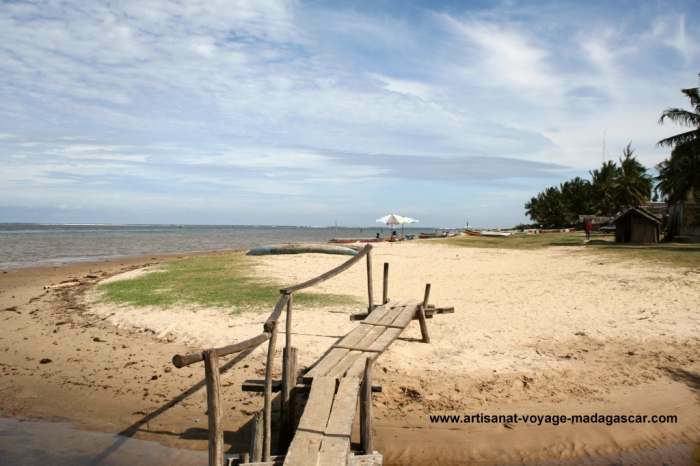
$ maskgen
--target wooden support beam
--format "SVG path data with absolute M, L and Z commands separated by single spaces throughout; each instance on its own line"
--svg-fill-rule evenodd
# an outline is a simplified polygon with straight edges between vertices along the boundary
M 257 393 L 264 393 L 264 379 L 248 379 L 241 386 L 242 391 Z M 307 394 L 310 390 L 310 383 L 298 383 L 293 388 L 297 394 Z M 282 391 L 283 384 L 281 380 L 273 380 L 272 388 L 273 393 Z M 372 393 L 380 393 L 384 390 L 380 384 L 372 384 Z M 293 399 L 290 395 L 290 401 Z
M 263 450 L 262 461 L 269 461 L 271 453 L 272 423 L 272 374 L 274 359 L 274 355 L 277 336 L 277 320 L 271 322 L 271 337 L 269 341 L 265 372 L 264 410 L 264 427 Z
M 296 384 L 299 375 L 298 364 L 298 354 L 296 348 L 292 348 L 292 353 L 290 359 L 290 372 L 293 376 L 292 380 L 296 383 L 291 387 L 289 394 L 288 409 L 287 408 L 286 429 L 287 433 L 286 444 L 283 449 L 286 451 L 293 438 L 296 427 L 298 406 L 297 403 L 298 389 Z
M 250 459 L 253 463 L 262 461 L 263 452 L 264 420 L 264 416 L 263 411 L 258 411 L 254 416 L 251 425 L 251 430 Z
M 383 295 L 382 304 L 387 304 L 389 300 L 388 295 L 389 270 L 389 263 L 385 262 L 383 268 Z
M 293 295 L 290 294 L 287 301 L 287 308 L 285 326 L 285 334 L 286 339 L 285 346 L 288 348 L 292 346 L 292 309 Z
M 425 289 L 423 304 L 419 306 L 417 310 L 418 318 L 422 335 L 422 339 L 424 343 L 430 343 L 430 338 L 428 332 L 427 323 L 426 321 L 425 310 L 428 305 L 428 302 L 431 289 L 431 284 L 427 283 Z
M 297 353 L 297 349 L 293 347 L 284 347 L 283 372 L 283 377 L 281 389 L 282 391 L 282 408 L 281 425 L 279 439 L 279 451 L 286 451 L 293 436 L 293 428 L 295 413 L 295 406 L 291 399 L 297 382 L 297 373 L 296 369 Z
M 209 466 L 223 466 L 223 432 L 221 424 L 221 411 L 220 386 L 218 356 L 215 350 L 208 350 L 203 352 L 205 367 L 205 374 L 207 398 L 208 418 L 209 450 Z
M 368 295 L 368 312 L 372 312 L 374 308 L 373 295 L 372 267 L 371 254 L 371 249 L 366 256 L 367 273 Z
M 372 401 L 371 397 L 372 371 L 373 358 L 366 358 L 365 365 L 364 374 L 361 386 L 360 401 L 360 419 L 361 441 L 362 450 L 366 453 L 373 453 L 372 414 Z

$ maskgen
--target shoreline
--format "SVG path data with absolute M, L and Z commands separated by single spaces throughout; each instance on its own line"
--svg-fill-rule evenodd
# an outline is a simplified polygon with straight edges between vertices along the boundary
M 459 464 L 467 460 L 484 464 L 506 464 L 577 463 L 576 458 L 618 454 L 610 447 L 617 444 L 622 452 L 647 451 L 650 456 L 668 444 L 698 445 L 700 410 L 691 380 L 644 380 L 644 370 L 637 382 L 642 389 L 621 385 L 602 391 L 590 400 L 575 391 L 562 393 L 549 402 L 546 388 L 537 381 L 559 365 L 566 366 L 589 352 L 585 359 L 594 371 L 569 388 L 578 391 L 596 371 L 596 359 L 614 357 L 621 352 L 657 348 L 670 342 L 661 340 L 625 350 L 625 342 L 608 341 L 605 350 L 594 350 L 585 338 L 573 349 L 567 339 L 562 342 L 575 357 L 561 360 L 538 376 L 531 392 L 513 391 L 512 383 L 522 384 L 522 371 L 489 376 L 490 366 L 467 364 L 463 373 L 443 369 L 430 372 L 401 362 L 400 355 L 413 350 L 427 358 L 434 351 L 445 351 L 451 343 L 444 336 L 455 323 L 448 317 L 432 320 L 433 346 L 401 341 L 396 350 L 379 361 L 379 379 L 386 391 L 375 398 L 377 448 L 384 453 L 388 464 L 404 464 L 438 458 L 445 464 Z M 0 416 L 35 419 L 64 419 L 83 429 L 124 433 L 171 446 L 206 449 L 206 407 L 202 388 L 180 400 L 204 377 L 200 367 L 174 369 L 170 363 L 171 355 L 193 349 L 175 339 L 158 339 L 155 333 L 119 328 L 84 307 L 83 298 L 95 282 L 112 275 L 182 257 L 232 253 L 231 251 L 154 255 L 10 270 L 0 274 L 0 320 L 7 332 L 0 341 L 0 368 L 3 379 L 0 391 L 6 395 L 0 406 Z M 628 428 L 616 426 L 602 430 L 589 426 L 568 430 L 564 427 L 509 429 L 502 426 L 457 426 L 429 424 L 427 414 L 463 414 L 482 412 L 560 413 L 563 408 L 574 413 L 586 412 L 594 405 L 611 412 L 631 408 L 625 401 L 632 396 L 645 410 L 654 399 L 665 403 L 654 405 L 658 411 L 682 409 L 681 425 Z M 264 358 L 261 351 L 221 377 L 225 390 L 227 445 L 243 446 L 248 441 L 245 426 L 261 402 L 260 396 L 239 391 L 244 379 L 256 378 Z M 405 266 L 391 271 L 403 288 L 413 289 L 417 280 L 431 279 L 435 282 L 436 303 L 453 304 L 454 297 L 444 276 L 436 280 L 427 269 L 414 280 L 411 273 L 412 257 L 424 251 L 447 254 L 440 245 L 401 244 L 378 248 L 377 254 Z M 311 255 L 299 256 L 267 256 L 260 267 L 263 276 L 277 268 L 275 278 L 290 282 L 326 269 L 343 258 Z M 464 263 L 499 260 L 503 257 L 549 257 L 547 253 L 449 249 L 449 253 L 467 256 Z M 681 357 L 686 352 L 681 341 L 652 357 L 651 362 Z M 543 354 L 560 354 L 560 344 L 538 347 Z M 45 289 L 62 281 L 78 278 L 79 285 Z M 346 281 L 322 287 L 325 292 L 336 292 Z M 471 314 L 470 307 L 461 303 L 456 312 Z M 698 364 L 682 359 L 690 374 Z M 460 388 L 451 398 L 434 397 Z M 625 354 L 627 368 L 622 371 L 637 370 Z M 474 305 L 488 308 L 488 300 L 476 301 Z M 573 433 L 584 440 L 571 444 Z M 498 369 L 500 358 L 488 364 Z M 53 359 L 50 363 L 40 364 L 42 358 Z M 408 339 L 417 329 L 408 329 Z M 508 402 L 507 393 L 517 394 Z M 473 277 L 471 288 L 479 288 Z M 489 273 L 483 264 L 481 273 Z

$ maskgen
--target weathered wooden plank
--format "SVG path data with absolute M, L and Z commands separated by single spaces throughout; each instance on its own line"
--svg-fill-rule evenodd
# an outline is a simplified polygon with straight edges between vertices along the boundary
M 373 453 L 372 411 L 371 384 L 373 359 L 367 358 L 365 362 L 364 375 L 362 381 L 360 400 L 360 420 L 361 442 L 362 449 L 366 453 Z
M 376 352 L 381 353 L 385 351 L 388 347 L 401 333 L 403 329 L 388 328 L 380 337 L 367 348 L 367 351 Z
M 264 393 L 265 382 L 264 380 L 254 379 L 248 379 L 243 382 L 241 388 L 243 392 L 248 392 Z M 281 380 L 272 380 L 272 391 L 277 392 L 281 390 L 283 385 Z
M 356 344 L 362 340 L 366 336 L 371 329 L 366 326 L 359 325 L 350 332 L 342 338 L 335 344 L 346 346 L 352 346 Z
M 397 325 L 391 324 L 387 324 L 373 323 L 361 321 L 360 324 L 375 326 L 377 326 L 389 328 L 400 328 L 402 329 L 406 327 L 404 326 Z
M 370 327 L 365 336 L 352 346 L 345 347 L 345 349 L 350 349 L 358 351 L 363 351 L 367 348 L 383 334 L 387 329 L 382 326 L 367 326 Z M 333 375 L 337 377 L 342 376 L 342 372 L 335 370 L 335 366 L 326 373 L 328 375 Z M 352 356 L 346 354 L 343 358 L 352 358 Z M 350 365 L 345 365 L 346 370 Z
M 287 453 L 284 464 L 290 466 L 311 466 L 317 464 L 322 440 L 325 432 L 335 393 L 336 382 L 335 378 L 321 377 L 316 377 L 313 382 L 308 400 L 293 440 Z
M 376 353 L 362 353 L 362 356 L 356 360 L 352 366 L 348 369 L 345 375 L 347 377 L 361 377 L 363 373 L 365 367 L 365 363 L 366 359 L 374 357 Z
M 325 434 L 333 436 L 351 436 L 353 423 L 355 417 L 360 387 L 360 381 L 359 377 L 344 377 L 341 381 L 336 395 L 333 404 Z
M 399 304 L 395 304 L 393 308 L 386 314 L 381 318 L 376 322 L 380 324 L 389 325 L 394 324 L 394 320 L 405 311 L 407 305 L 404 303 Z
M 370 312 L 365 321 L 372 323 L 376 323 L 380 319 L 396 305 L 396 303 L 392 303 L 390 304 L 376 307 L 372 312 Z
M 351 442 L 349 437 L 330 437 L 326 436 L 323 439 L 318 461 L 317 466 L 344 466 L 347 464 L 350 453 Z
M 338 378 L 342 378 L 347 370 L 351 367 L 355 360 L 363 354 L 362 352 L 358 351 L 350 351 L 339 363 L 327 372 L 326 376 Z
M 350 441 L 360 388 L 360 380 L 356 377 L 342 379 L 335 398 L 324 437 L 322 442 L 318 464 L 320 466 L 337 466 L 346 464 L 350 453 Z
M 349 351 L 345 349 L 331 349 L 318 363 L 303 376 L 303 380 L 307 382 L 311 381 L 314 378 L 324 374 L 341 360 Z
M 364 347 L 352 346 L 353 347 L 345 346 L 338 346 L 334 348 L 346 349 L 352 352 L 358 352 L 356 351 L 363 352 L 380 352 L 382 351 L 369 349 L 368 347 Z
M 412 303 L 407 305 L 404 311 L 394 320 L 393 325 L 399 327 L 406 328 L 410 324 L 411 320 L 415 317 L 418 306 L 418 303 Z

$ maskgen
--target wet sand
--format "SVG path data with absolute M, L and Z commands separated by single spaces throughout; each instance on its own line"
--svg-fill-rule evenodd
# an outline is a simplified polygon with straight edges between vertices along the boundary
M 456 314 L 439 316 L 428 322 L 433 343 L 426 345 L 413 341 L 419 334 L 415 325 L 379 361 L 378 379 L 385 391 L 375 397 L 376 448 L 385 454 L 386 464 L 592 464 L 693 464 L 700 433 L 700 376 L 697 310 L 700 306 L 699 274 L 642 263 L 616 263 L 566 249 L 519 251 L 465 249 L 422 243 L 380 246 L 375 252 L 376 276 L 384 259 L 392 263 L 390 297 L 419 299 L 425 281 L 433 283 L 433 303 L 456 307 Z M 0 272 L 0 413 L 5 416 L 68 420 L 83 428 L 122 433 L 162 443 L 200 449 L 206 447 L 206 418 L 201 366 L 175 370 L 169 362 L 173 354 L 195 347 L 220 344 L 256 333 L 270 310 L 264 309 L 233 318 L 215 309 L 180 309 L 174 315 L 154 310 L 131 310 L 94 304 L 93 284 L 107 277 L 167 259 L 153 256 L 123 260 Z M 677 414 L 679 424 L 545 426 L 430 424 L 428 414 L 520 413 L 525 414 L 587 414 L 594 411 L 612 414 Z M 244 427 L 263 402 L 260 396 L 239 391 L 242 380 L 261 377 L 264 354 L 262 348 L 223 376 L 226 437 L 232 451 L 243 451 L 248 438 Z M 306 309 L 295 340 L 303 346 L 302 363 L 309 363 L 333 342 L 333 337 L 352 327 L 346 315 L 358 309 Z M 257 273 L 289 284 L 328 270 L 344 258 L 315 255 L 262 257 Z M 322 291 L 364 295 L 362 269 L 358 268 L 318 288 Z

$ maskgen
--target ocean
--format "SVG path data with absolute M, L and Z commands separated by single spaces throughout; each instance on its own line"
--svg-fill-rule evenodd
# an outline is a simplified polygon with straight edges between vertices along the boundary
M 391 233 L 389 229 L 381 226 L 366 228 L 266 226 L 184 225 L 138 225 L 26 224 L 0 223 L 0 269 L 16 268 L 43 265 L 54 265 L 80 261 L 98 260 L 141 255 L 246 249 L 263 245 L 290 242 L 308 243 L 325 242 L 332 238 L 350 238 L 373 237 L 379 232 L 385 236 Z M 430 229 L 406 228 L 406 232 L 430 231 Z

